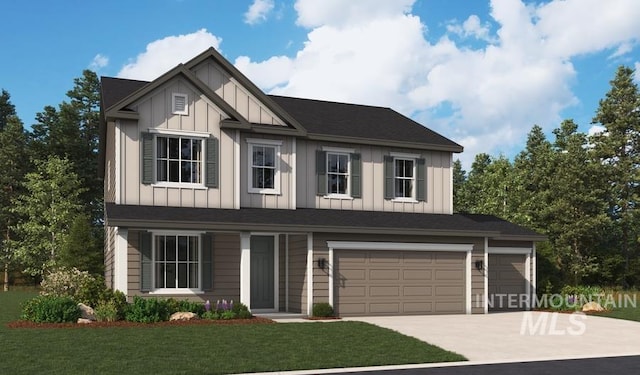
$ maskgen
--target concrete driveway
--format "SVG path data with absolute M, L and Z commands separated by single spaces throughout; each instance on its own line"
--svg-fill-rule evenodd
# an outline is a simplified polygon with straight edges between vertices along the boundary
M 471 361 L 498 362 L 526 361 L 548 359 L 563 359 L 631 355 L 640 355 L 640 322 L 636 322 L 578 314 L 564 314 L 541 312 L 509 312 L 483 315 L 459 315 L 345 318 L 344 320 L 362 321 L 388 328 L 463 355 Z

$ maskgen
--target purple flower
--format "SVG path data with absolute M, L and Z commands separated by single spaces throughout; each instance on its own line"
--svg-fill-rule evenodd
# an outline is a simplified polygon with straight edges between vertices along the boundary
M 222 308 L 222 306 L 220 300 L 217 300 L 216 303 L 216 310 L 221 310 Z
M 209 312 L 211 309 L 211 304 L 209 300 L 206 300 L 205 304 L 204 305 L 206 311 Z
M 233 310 L 233 307 L 234 303 L 232 299 L 230 302 L 230 308 L 228 309 Z

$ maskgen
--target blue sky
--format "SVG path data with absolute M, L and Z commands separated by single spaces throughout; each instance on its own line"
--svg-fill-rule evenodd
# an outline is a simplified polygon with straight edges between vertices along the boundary
M 83 69 L 91 68 L 101 75 L 149 80 L 212 45 L 268 93 L 389 106 L 466 146 L 460 158 L 467 167 L 478 152 L 511 156 L 521 150 L 533 123 L 541 125 L 548 134 L 565 118 L 573 118 L 585 132 L 592 128 L 591 119 L 619 64 L 640 68 L 640 7 L 636 0 L 576 0 L 533 2 L 517 0 L 468 1 L 464 0 L 224 0 L 50 1 L 34 0 L 3 3 L 2 58 L 0 62 L 0 88 L 8 90 L 23 122 L 30 127 L 35 121 L 35 114 L 48 105 L 58 106 Z

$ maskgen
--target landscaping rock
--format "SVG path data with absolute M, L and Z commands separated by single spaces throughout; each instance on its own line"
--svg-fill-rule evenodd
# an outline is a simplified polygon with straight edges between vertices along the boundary
M 198 319 L 198 315 L 192 312 L 176 312 L 170 316 L 170 321 L 177 321 L 175 320 L 182 321 L 193 320 Z
M 584 312 L 601 312 L 606 310 L 598 303 L 596 302 L 591 301 L 593 302 L 589 302 L 583 305 L 582 310 Z
M 86 319 L 91 321 L 95 321 L 96 319 L 94 309 L 82 303 L 79 303 L 78 306 L 81 312 L 81 317 L 82 319 Z
M 94 322 L 94 320 L 87 319 L 83 318 L 79 318 L 77 321 L 77 324 L 90 324 Z

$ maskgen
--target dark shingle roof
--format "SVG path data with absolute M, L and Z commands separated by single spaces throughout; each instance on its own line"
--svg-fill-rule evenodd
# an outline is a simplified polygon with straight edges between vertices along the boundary
M 279 96 L 269 95 L 269 97 L 295 118 L 311 134 L 317 134 L 359 138 L 364 138 L 428 144 L 463 149 L 460 145 L 427 128 L 405 116 L 389 108 L 354 104 L 343 103 Z
M 311 134 L 333 137 L 342 137 L 353 138 L 356 143 L 358 139 L 368 139 L 383 142 L 387 141 L 406 142 L 413 144 L 424 144 L 458 152 L 462 152 L 462 146 L 433 131 L 389 108 L 288 97 L 268 95 L 272 100 L 297 121 Z M 150 82 L 107 77 L 101 77 L 103 110 L 108 109 L 126 97 Z
M 111 107 L 121 100 L 149 83 L 146 81 L 142 81 L 109 77 L 101 77 L 101 88 L 103 109 L 107 109 Z
M 443 235 L 504 237 L 523 238 L 541 241 L 545 237 L 528 229 L 493 216 L 468 214 L 432 214 L 344 210 L 312 209 L 301 208 L 294 210 L 251 208 L 233 209 L 220 209 L 119 205 L 108 203 L 106 207 L 106 217 L 111 225 L 149 225 L 165 223 L 181 223 L 194 227 L 199 226 L 205 229 L 217 229 L 250 230 L 274 228 L 296 231 L 337 232 L 360 233 L 364 232 L 389 233 L 433 234 L 438 233 Z

